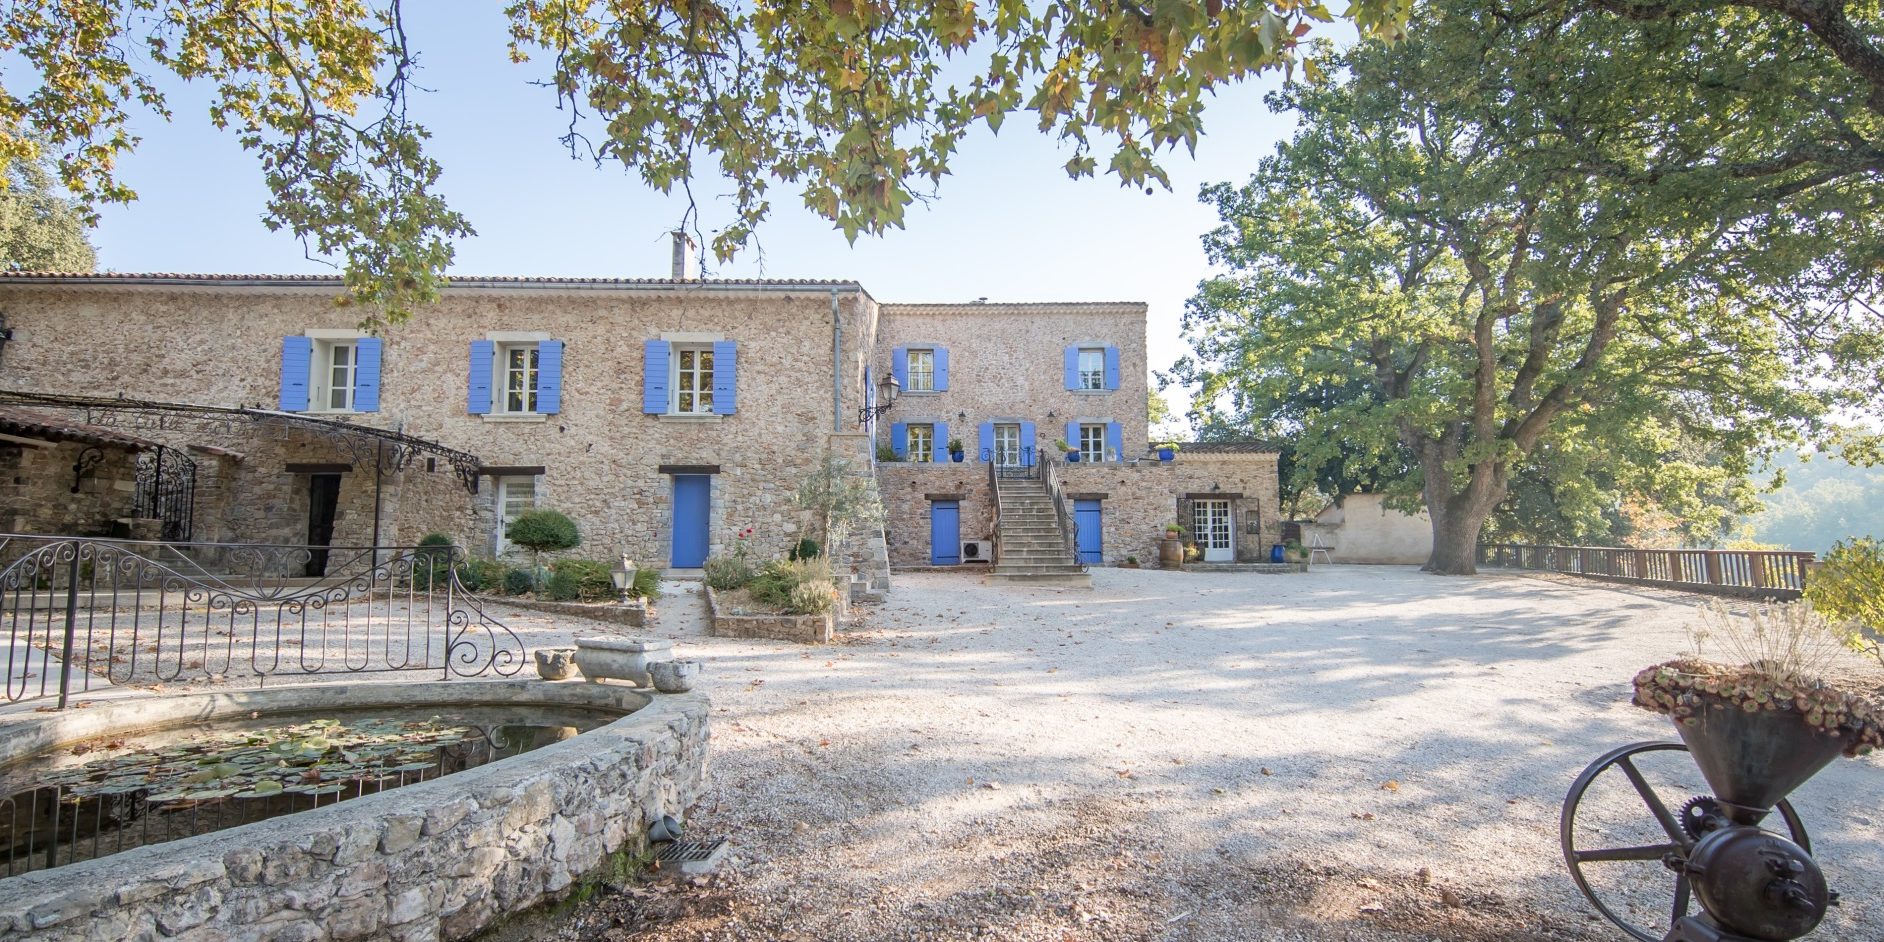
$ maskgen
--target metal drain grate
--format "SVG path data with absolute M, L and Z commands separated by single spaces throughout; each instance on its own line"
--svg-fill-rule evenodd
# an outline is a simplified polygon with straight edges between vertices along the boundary
M 708 841 L 695 841 L 685 840 L 669 842 L 658 846 L 654 859 L 660 871 L 691 876 L 707 873 L 716 867 L 725 854 L 728 844 L 727 838 L 718 838 Z

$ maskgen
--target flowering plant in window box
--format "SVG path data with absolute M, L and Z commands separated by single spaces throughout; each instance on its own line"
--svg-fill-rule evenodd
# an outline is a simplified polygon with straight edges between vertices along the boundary
M 958 438 L 951 438 L 946 446 L 952 462 L 956 463 L 960 463 L 964 461 L 965 455 L 964 447 L 962 441 Z

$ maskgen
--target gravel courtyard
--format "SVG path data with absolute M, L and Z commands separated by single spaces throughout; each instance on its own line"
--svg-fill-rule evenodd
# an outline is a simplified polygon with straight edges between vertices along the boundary
M 709 880 L 638 887 L 579 906 L 553 930 L 566 938 L 773 939 L 1565 940 L 1621 938 L 1592 915 L 1563 870 L 1557 842 L 1559 803 L 1584 765 L 1618 744 L 1673 737 L 1665 720 L 1628 705 L 1628 682 L 1637 669 L 1680 652 L 1695 599 L 1680 594 L 1508 575 L 1442 579 L 1395 567 L 1324 567 L 1304 576 L 1096 570 L 1091 593 L 992 586 L 961 574 L 900 574 L 892 597 L 839 645 L 819 648 L 704 638 L 692 593 L 667 599 L 656 632 L 682 640 L 682 653 L 704 659 L 715 708 L 709 791 L 688 822 L 694 834 L 731 837 L 732 862 Z M 1841 760 L 1794 796 L 1833 886 L 1845 896 L 1815 939 L 1884 938 L 1884 774 L 1869 760 Z

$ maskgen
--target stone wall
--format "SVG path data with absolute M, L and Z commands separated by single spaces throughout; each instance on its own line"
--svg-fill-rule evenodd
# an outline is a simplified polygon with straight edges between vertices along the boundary
M 1323 510 L 1304 530 L 1305 544 L 1311 533 L 1318 533 L 1332 561 L 1344 563 L 1423 565 L 1432 553 L 1433 537 L 1430 518 L 1423 510 L 1414 515 L 1388 508 L 1381 494 L 1354 494 Z
M 0 939 L 69 940 L 305 940 L 464 940 L 508 914 L 568 896 L 586 876 L 605 870 L 613 859 L 644 850 L 646 822 L 665 814 L 680 816 L 699 794 L 708 739 L 708 702 L 702 694 L 650 695 L 611 685 L 460 681 L 451 683 L 328 685 L 117 701 L 46 719 L 37 730 L 15 721 L 0 729 L 7 756 L 171 718 L 190 721 L 205 715 L 303 708 L 397 705 L 416 710 L 482 702 L 649 704 L 608 726 L 498 763 L 340 804 L 0 881 Z
M 878 474 L 886 511 L 886 537 L 891 565 L 899 567 L 928 566 L 931 560 L 930 507 L 934 496 L 960 500 L 960 530 L 962 540 L 992 539 L 991 531 L 993 506 L 988 494 L 987 467 L 981 463 L 915 464 L 917 463 L 880 463 Z
M 854 285 L 839 285 L 844 369 L 835 377 L 830 285 L 742 287 L 707 284 L 583 288 L 520 282 L 507 286 L 453 287 L 436 303 L 386 334 L 380 412 L 343 416 L 472 452 L 488 466 L 545 467 L 538 481 L 538 504 L 568 513 L 584 531 L 582 555 L 611 559 L 624 552 L 638 561 L 666 569 L 671 543 L 671 477 L 662 466 L 715 466 L 710 540 L 716 552 L 748 526 L 762 551 L 781 552 L 799 535 L 800 515 L 790 500 L 798 482 L 818 461 L 829 431 L 854 432 L 865 394 L 861 373 L 875 351 L 878 306 Z M 261 283 L 214 285 L 0 284 L 14 336 L 0 369 L 0 387 L 226 405 L 278 403 L 282 336 L 354 328 L 360 312 L 333 304 L 338 288 Z M 229 434 L 197 433 L 187 443 L 219 447 L 243 456 L 219 473 L 212 531 L 217 539 L 300 543 L 306 536 L 306 480 L 283 469 L 285 463 L 338 461 L 331 443 L 236 428 Z M 468 345 L 498 331 L 536 331 L 565 342 L 562 412 L 532 420 L 507 422 L 466 412 Z M 643 341 L 677 333 L 739 342 L 737 414 L 687 419 L 641 413 Z M 478 552 L 489 546 L 495 525 L 484 480 L 484 506 L 458 492 L 449 470 L 405 472 L 382 493 L 386 542 L 404 542 L 438 529 Z M 362 471 L 345 475 L 335 543 L 371 542 L 372 474 Z
M 732 638 L 770 640 L 817 644 L 830 643 L 834 637 L 836 623 L 843 617 L 842 607 L 847 594 L 842 592 L 837 593 L 839 611 L 822 615 L 755 614 L 734 614 L 725 608 L 718 593 L 710 587 L 704 587 L 711 636 Z
M 950 436 L 961 438 L 972 462 L 977 460 L 977 427 L 987 421 L 1030 421 L 1036 423 L 1036 447 L 1046 449 L 1063 436 L 1069 421 L 1120 422 L 1124 458 L 1141 456 L 1147 440 L 1147 364 L 1144 305 L 1140 303 L 1057 304 L 885 304 L 877 342 L 877 370 L 890 372 L 892 351 L 899 346 L 935 344 L 949 348 L 949 389 L 932 393 L 905 393 L 878 426 L 879 443 L 889 444 L 892 423 L 947 422 Z M 1082 342 L 1095 342 L 1120 348 L 1120 389 L 1087 393 L 1064 388 L 1064 348 Z
M 131 517 L 135 500 L 136 452 L 121 446 L 92 446 L 77 442 L 47 443 L 39 447 L 0 442 L 0 533 L 111 536 L 114 522 Z M 100 460 L 75 480 L 74 466 L 82 452 L 95 447 Z

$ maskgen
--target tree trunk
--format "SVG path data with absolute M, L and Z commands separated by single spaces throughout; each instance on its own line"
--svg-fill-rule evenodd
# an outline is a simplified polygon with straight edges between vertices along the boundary
M 1479 532 L 1489 512 L 1477 513 L 1456 513 L 1445 515 L 1443 523 L 1440 516 L 1433 516 L 1433 549 L 1423 569 L 1434 574 L 1449 575 L 1470 575 L 1476 573 L 1476 561 Z
M 1432 443 L 1422 450 L 1425 475 L 1424 495 L 1432 525 L 1433 549 L 1422 570 L 1441 575 L 1475 575 L 1478 538 L 1484 524 L 1507 491 L 1507 473 L 1505 468 L 1495 461 L 1487 461 L 1474 465 L 1464 486 L 1455 493 L 1448 484 L 1450 477 L 1445 470 L 1445 443 Z

